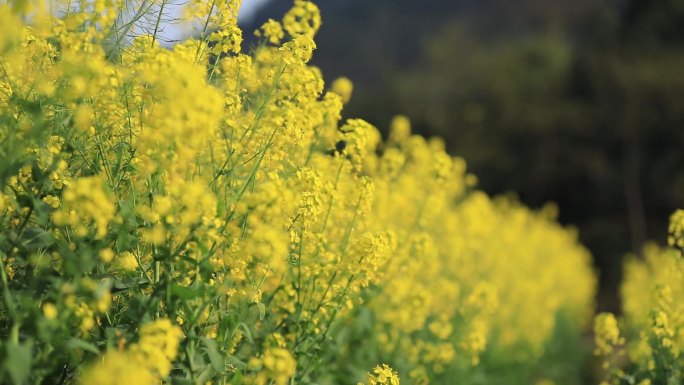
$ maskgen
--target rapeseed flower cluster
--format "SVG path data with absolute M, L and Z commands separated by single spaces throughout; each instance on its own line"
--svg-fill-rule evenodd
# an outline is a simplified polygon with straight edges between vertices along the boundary
M 606 373 L 606 382 L 617 384 L 626 380 L 644 383 L 678 383 L 684 378 L 684 367 L 681 362 L 684 357 L 684 270 L 684 260 L 681 256 L 681 248 L 677 240 L 681 235 L 682 210 L 678 210 L 670 217 L 670 248 L 662 248 L 654 244 L 649 244 L 644 247 L 641 258 L 634 255 L 629 256 L 624 267 L 624 281 L 621 288 L 622 302 L 624 312 L 619 332 L 614 317 L 610 314 L 598 316 L 612 317 L 611 333 L 625 335 L 619 338 L 619 344 L 626 344 L 627 358 L 635 365 L 627 370 L 614 363 Z M 597 349 L 601 353 L 608 353 L 605 334 L 596 333 Z M 618 351 L 611 354 L 623 353 Z
M 596 341 L 596 349 L 595 353 L 598 355 L 603 355 L 611 353 L 616 345 L 624 344 L 624 339 L 621 338 L 617 320 L 613 314 L 609 313 L 600 313 L 595 317 L 594 324 L 594 330 Z
M 677 210 L 671 215 L 670 220 L 668 241 L 668 245 L 681 251 L 684 247 L 684 210 Z
M 103 238 L 107 233 L 107 227 L 110 221 L 114 219 L 115 213 L 115 208 L 113 203 L 103 187 L 103 182 L 98 176 L 92 177 L 85 177 L 77 179 L 63 192 L 61 204 L 62 210 L 54 212 L 53 217 L 55 224 L 64 226 L 69 225 L 74 231 L 75 235 L 82 237 L 87 235 L 89 227 L 95 227 L 95 238 Z
M 292 376 L 294 376 L 296 369 L 296 362 L 289 350 L 279 347 L 266 349 L 263 356 L 256 357 L 252 357 L 249 362 L 249 369 L 255 373 L 251 376 L 247 376 L 246 384 L 263 385 L 271 383 L 277 385 L 286 385 Z
M 447 155 L 443 141 L 411 134 L 410 120 L 400 115 L 392 120 L 386 141 L 375 126 L 361 119 L 342 120 L 340 112 L 351 96 L 354 84 L 344 77 L 327 86 L 319 69 L 309 64 L 322 18 L 311 1 L 297 0 L 281 21 L 269 20 L 256 32 L 261 42 L 250 52 L 242 51 L 243 32 L 237 26 L 238 1 L 190 1 L 182 16 L 200 27 L 195 36 L 166 49 L 159 44 L 168 1 L 82 2 L 14 0 L 0 3 L 0 205 L 0 271 L 2 299 L 0 306 L 0 382 L 17 384 L 51 382 L 97 384 L 208 383 L 255 384 L 364 383 L 369 384 L 440 383 L 477 374 L 478 367 L 530 365 L 528 380 L 539 377 L 534 366 L 566 319 L 574 337 L 590 322 L 595 279 L 587 250 L 578 244 L 576 231 L 558 225 L 553 205 L 535 212 L 509 198 L 493 198 L 476 189 L 476 177 L 468 173 L 464 159 Z M 654 318 L 660 344 L 680 348 L 675 305 L 663 290 L 663 315 Z
M 125 351 L 113 350 L 105 353 L 99 361 L 85 371 L 80 380 L 81 384 L 98 385 L 121 384 L 153 384 L 168 376 L 171 370 L 171 364 L 177 355 L 177 351 L 182 332 L 177 326 L 172 325 L 168 319 L 160 319 L 153 322 L 142 325 L 138 342 L 133 344 Z
M 359 385 L 399 385 L 400 381 L 397 373 L 392 370 L 388 365 L 384 364 L 383 365 L 379 365 L 374 368 L 373 371 L 368 373 L 366 382 L 362 383 L 359 383 Z

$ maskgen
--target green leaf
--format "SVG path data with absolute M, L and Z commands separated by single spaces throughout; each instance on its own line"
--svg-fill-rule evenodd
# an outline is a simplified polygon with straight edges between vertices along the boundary
M 240 322 L 238 325 L 238 327 L 242 328 L 248 341 L 251 343 L 254 343 L 251 332 L 249 328 L 244 322 Z
M 180 377 L 171 377 L 170 379 L 172 385 L 194 385 L 195 383 L 193 380 Z
M 231 355 L 227 355 L 227 359 L 226 360 L 227 364 L 231 365 L 237 369 L 243 370 L 247 368 L 247 363 L 239 359 L 235 356 Z
M 171 287 L 171 294 L 181 299 L 187 300 L 196 298 L 202 296 L 202 290 L 199 288 L 194 289 L 186 287 L 181 286 L 174 283 Z
M 212 366 L 218 373 L 223 373 L 225 368 L 225 362 L 223 356 L 219 352 L 217 344 L 215 340 L 204 337 L 201 337 L 201 341 L 205 348 L 205 350 Z
M 118 281 L 113 283 L 112 287 L 111 292 L 114 293 L 127 290 L 132 288 L 136 288 L 150 283 L 148 279 L 140 277 L 136 278 Z
M 67 347 L 70 349 L 77 349 L 79 348 L 99 355 L 101 353 L 100 351 L 96 346 L 85 341 L 77 338 L 71 338 L 67 343 Z
M 201 373 L 195 379 L 194 383 L 197 384 L 203 384 L 209 382 L 212 377 L 215 377 L 216 373 L 212 365 L 208 365 L 206 366 L 205 366 Z
M 33 201 L 30 196 L 24 193 L 21 193 L 16 196 L 17 203 L 21 206 L 19 207 L 25 208 L 23 207 L 29 208 L 33 207 Z
M 22 235 L 22 239 L 28 251 L 35 251 L 40 249 L 44 249 L 54 244 L 54 239 L 52 235 L 46 231 L 40 228 L 36 227 L 32 227 L 25 229 Z
M 256 304 L 258 308 L 259 314 L 259 320 L 262 321 L 263 321 L 265 317 L 266 309 L 265 305 L 262 303 L 260 302 Z
M 11 343 L 6 345 L 7 357 L 5 364 L 5 368 L 9 374 L 12 381 L 15 385 L 22 385 L 26 383 L 30 373 L 33 342 L 29 340 L 24 343 L 19 345 Z
M 237 385 L 242 384 L 242 380 L 243 376 L 241 372 L 238 372 L 234 373 L 233 377 L 230 382 L 231 385 Z

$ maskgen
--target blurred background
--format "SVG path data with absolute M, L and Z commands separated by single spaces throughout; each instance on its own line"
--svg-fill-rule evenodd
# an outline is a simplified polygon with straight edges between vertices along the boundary
M 481 188 L 491 194 L 515 193 L 528 206 L 539 207 L 549 200 L 558 203 L 561 223 L 578 227 L 581 241 L 592 251 L 600 278 L 599 310 L 619 311 L 617 296 L 623 256 L 629 252 L 638 253 L 647 239 L 665 243 L 668 216 L 684 204 L 684 0 L 420 0 L 319 0 L 323 22 L 313 60 L 329 82 L 339 76 L 348 76 L 355 84 L 352 100 L 345 108 L 345 117 L 363 117 L 385 132 L 392 115 L 405 114 L 413 121 L 415 133 L 443 137 L 451 154 L 465 157 Z M 291 1 L 243 0 L 246 16 L 241 21 L 246 31 L 253 31 L 269 18 L 279 19 L 291 7 Z

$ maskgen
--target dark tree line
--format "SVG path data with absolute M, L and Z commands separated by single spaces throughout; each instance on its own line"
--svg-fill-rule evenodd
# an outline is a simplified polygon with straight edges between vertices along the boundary
M 647 239 L 664 242 L 669 214 L 684 203 L 684 0 L 632 0 L 614 1 L 526 0 L 513 2 L 502 0 L 427 0 L 419 2 L 406 0 L 320 1 L 324 24 L 317 38 L 320 44 L 313 60 L 329 80 L 344 74 L 355 81 L 355 93 L 346 110 L 346 115 L 365 117 L 383 130 L 393 114 L 407 113 L 419 134 L 444 136 L 451 153 L 465 157 L 471 170 L 478 175 L 482 189 L 493 194 L 515 192 L 527 205 L 538 206 L 549 200 L 559 203 L 561 222 L 578 226 L 582 240 L 591 250 L 601 277 L 600 307 L 614 310 L 623 254 L 638 251 Z M 252 29 L 268 17 L 278 18 L 291 4 L 287 1 L 276 0 L 258 16 Z

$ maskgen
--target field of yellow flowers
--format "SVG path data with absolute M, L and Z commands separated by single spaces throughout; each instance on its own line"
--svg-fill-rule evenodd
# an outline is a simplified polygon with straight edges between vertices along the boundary
M 0 384 L 212 384 L 279 385 L 312 384 L 442 384 L 577 384 L 584 381 L 582 333 L 590 326 L 596 282 L 588 251 L 578 243 L 576 233 L 557 224 L 553 205 L 533 212 L 510 198 L 493 198 L 476 189 L 476 176 L 467 173 L 465 160 L 447 155 L 442 141 L 412 135 L 408 118 L 396 116 L 385 139 L 374 126 L 360 119 L 341 120 L 341 110 L 352 94 L 352 82 L 342 77 L 326 85 L 318 69 L 307 64 L 316 46 L 314 37 L 322 22 L 317 7 L 309 1 L 297 0 L 280 21 L 270 20 L 257 32 L 259 44 L 243 54 L 241 30 L 237 26 L 238 0 L 191 0 L 183 15 L 199 26 L 197 35 L 170 48 L 161 48 L 159 31 L 171 4 L 165 0 L 30 1 L 0 1 L 0 316 Z M 595 320 L 597 354 L 605 363 L 605 378 L 612 383 L 666 383 L 683 377 L 680 350 L 684 345 L 683 265 L 680 252 L 646 249 L 647 260 L 628 263 L 624 328 L 635 343 L 626 342 L 613 315 L 601 314 Z M 673 215 L 672 245 L 683 246 L 683 215 Z M 627 373 L 621 357 L 625 343 L 635 363 Z

